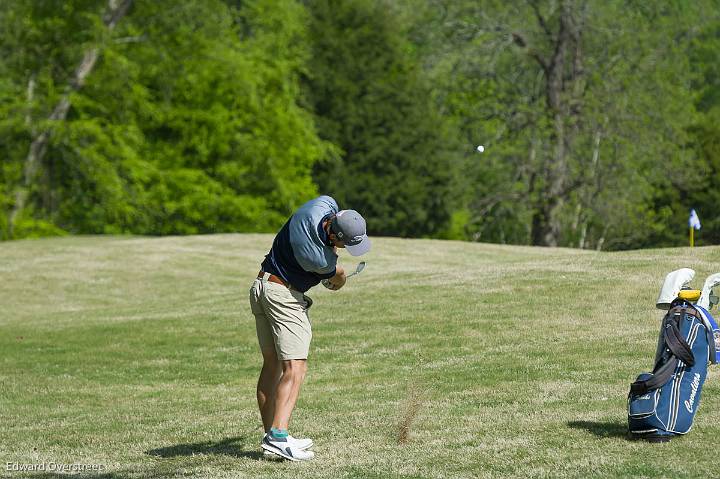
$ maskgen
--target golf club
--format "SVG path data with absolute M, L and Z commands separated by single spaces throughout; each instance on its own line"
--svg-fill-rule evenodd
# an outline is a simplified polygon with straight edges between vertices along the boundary
M 353 272 L 346 276 L 346 279 L 358 274 L 363 271 L 366 265 L 366 261 L 361 261 L 357 266 L 354 272 Z M 330 284 L 328 279 L 323 279 L 322 283 L 326 288 L 331 289 Z
M 366 263 L 365 261 L 361 261 L 357 266 L 355 271 L 347 276 L 347 278 L 353 276 L 362 272 L 366 265 Z
M 711 298 L 714 299 L 713 289 L 720 284 L 720 273 L 716 273 L 709 276 L 706 280 L 704 284 L 700 298 L 697 303 L 700 306 L 706 309 L 710 309 L 712 305 Z

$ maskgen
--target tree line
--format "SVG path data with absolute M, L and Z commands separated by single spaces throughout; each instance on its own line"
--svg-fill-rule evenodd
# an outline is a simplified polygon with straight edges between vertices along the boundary
M 686 244 L 688 209 L 696 208 L 704 225 L 697 243 L 710 244 L 720 241 L 720 219 L 715 212 L 720 196 L 715 179 L 720 167 L 720 1 L 648 2 L 624 0 L 192 0 L 4 0 L 0 7 L 0 238 L 7 239 L 62 234 L 179 234 L 274 231 L 304 200 L 325 193 L 366 215 L 370 234 L 601 249 L 621 249 Z

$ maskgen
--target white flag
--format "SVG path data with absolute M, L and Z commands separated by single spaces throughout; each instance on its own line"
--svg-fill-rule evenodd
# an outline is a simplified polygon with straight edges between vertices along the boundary
M 689 227 L 698 230 L 702 229 L 701 228 L 701 224 L 698 216 L 695 210 L 691 209 L 689 220 Z

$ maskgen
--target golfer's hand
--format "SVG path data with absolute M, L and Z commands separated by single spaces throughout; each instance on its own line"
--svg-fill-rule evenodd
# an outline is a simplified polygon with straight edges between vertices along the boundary
M 339 290 L 345 285 L 346 281 L 346 275 L 343 268 L 337 267 L 336 271 L 336 275 L 328 279 L 328 289 L 335 290 Z

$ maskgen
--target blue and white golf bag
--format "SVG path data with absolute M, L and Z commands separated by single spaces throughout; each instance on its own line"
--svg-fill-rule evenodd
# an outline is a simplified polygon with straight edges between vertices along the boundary
M 657 441 L 668 440 L 674 436 L 689 432 L 700 403 L 702 388 L 707 374 L 708 362 L 717 363 L 720 352 L 716 350 L 716 340 L 720 339 L 720 330 L 709 312 L 704 308 L 683 299 L 677 298 L 669 306 L 669 310 L 663 318 L 653 372 L 640 374 L 631 386 L 628 398 L 628 416 L 629 430 L 632 436 Z

